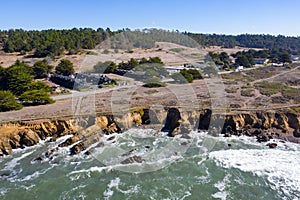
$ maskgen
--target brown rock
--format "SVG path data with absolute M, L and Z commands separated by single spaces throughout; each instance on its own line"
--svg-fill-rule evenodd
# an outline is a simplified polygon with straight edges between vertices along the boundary
M 24 131 L 20 132 L 20 145 L 23 146 L 32 146 L 38 143 L 39 141 L 39 136 L 35 132 L 30 129 L 25 129 Z
M 265 145 L 270 147 L 268 148 L 273 148 L 277 147 L 277 144 L 275 143 L 269 143 Z
M 62 143 L 58 145 L 60 147 L 64 147 L 69 146 L 73 144 L 78 141 L 79 141 L 79 137 L 77 134 L 69 138 Z
M 73 146 L 70 150 L 70 154 L 73 155 L 78 154 L 82 151 L 86 149 L 85 145 L 81 142 Z

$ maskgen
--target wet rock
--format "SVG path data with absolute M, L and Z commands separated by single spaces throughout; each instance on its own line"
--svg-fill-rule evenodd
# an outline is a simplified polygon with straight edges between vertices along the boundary
M 80 152 L 86 149 L 85 145 L 81 142 L 79 142 L 79 143 L 73 146 L 70 150 L 70 154 L 73 155 L 79 154 Z
M 277 147 L 277 143 L 269 143 L 265 145 L 268 146 L 270 147 L 268 148 L 276 148 Z
M 232 136 L 231 133 L 227 132 L 224 134 L 224 137 L 231 137 Z
M 108 138 L 107 141 L 110 141 L 115 139 L 115 136 L 112 136 Z
M 49 158 L 49 157 L 53 155 L 53 153 L 59 149 L 60 148 L 56 147 L 55 148 L 50 150 L 46 152 L 45 153 L 45 157 Z
M 148 145 L 145 146 L 146 149 L 150 149 L 150 146 Z
M 257 142 L 266 142 L 270 140 L 268 136 L 265 134 L 261 134 L 257 136 Z
M 134 155 L 134 156 L 128 158 L 122 161 L 121 164 L 128 164 L 137 163 L 141 163 L 146 160 L 142 159 L 142 157 Z
M 64 147 L 69 146 L 73 144 L 78 141 L 79 141 L 79 137 L 77 134 L 69 138 L 57 146 L 61 147 Z
M 39 162 L 43 160 L 42 156 L 40 156 L 38 157 L 34 159 L 33 158 L 33 162 L 37 162 L 38 161 Z
M 161 131 L 163 132 L 167 132 L 169 137 L 170 136 L 173 137 L 178 134 L 179 129 L 178 129 L 180 125 L 181 121 L 181 116 L 179 110 L 176 108 L 170 108 L 168 111 L 166 121 L 164 126 Z
M 233 146 L 231 144 L 227 144 L 228 148 L 229 147 Z
M 0 141 L 0 156 L 7 155 L 11 154 L 12 150 L 11 146 L 6 142 Z
M 300 128 L 296 129 L 293 131 L 293 136 L 296 137 L 300 137 Z
M 133 149 L 121 155 L 121 156 L 125 157 L 123 156 L 127 156 L 133 153 L 136 149 Z

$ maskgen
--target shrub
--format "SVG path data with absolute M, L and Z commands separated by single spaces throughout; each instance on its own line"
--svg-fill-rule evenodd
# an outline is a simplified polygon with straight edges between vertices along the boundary
M 0 112 L 10 111 L 11 110 L 18 110 L 22 108 L 22 105 L 17 102 L 16 98 L 13 94 L 12 92 L 8 91 L 0 91 Z

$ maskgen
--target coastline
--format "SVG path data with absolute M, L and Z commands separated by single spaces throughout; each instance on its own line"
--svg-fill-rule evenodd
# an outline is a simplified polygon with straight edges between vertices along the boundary
M 283 110 L 259 111 L 249 111 L 225 113 L 214 113 L 211 109 L 194 110 L 188 111 L 188 110 L 172 107 L 161 109 L 151 109 L 143 107 L 116 114 L 107 113 L 98 114 L 94 117 L 90 116 L 78 116 L 77 118 L 36 120 L 34 121 L 20 121 L 8 123 L 3 123 L 0 127 L 0 155 L 2 156 L 11 154 L 12 150 L 36 145 L 39 141 L 48 138 L 52 141 L 67 135 L 71 136 L 63 141 L 51 152 L 45 152 L 44 155 L 49 157 L 57 148 L 68 147 L 71 155 L 77 154 L 83 151 L 87 154 L 90 154 L 86 150 L 104 135 L 108 135 L 114 133 L 121 133 L 131 128 L 152 128 L 158 131 L 165 132 L 167 136 L 183 135 L 180 137 L 188 137 L 188 133 L 193 130 L 203 131 L 207 131 L 209 135 L 217 136 L 221 133 L 225 137 L 236 135 L 256 136 L 258 142 L 267 142 L 273 139 L 279 139 L 296 143 L 300 143 L 300 129 L 299 125 L 300 117 L 299 113 L 287 109 Z M 269 148 L 277 147 L 274 145 Z

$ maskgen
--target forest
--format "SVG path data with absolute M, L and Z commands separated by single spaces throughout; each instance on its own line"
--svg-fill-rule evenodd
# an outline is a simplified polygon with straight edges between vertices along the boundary
M 99 28 L 96 30 L 89 28 L 74 28 L 72 29 L 56 30 L 52 29 L 39 31 L 35 30 L 26 30 L 20 29 L 4 30 L 0 31 L 0 48 L 7 53 L 18 52 L 23 55 L 30 53 L 31 56 L 36 57 L 52 57 L 59 56 L 66 53 L 69 54 L 76 54 L 83 49 L 92 49 L 99 45 L 107 45 L 102 42 L 109 38 L 110 38 L 110 48 L 121 49 L 127 48 L 127 49 L 139 47 L 146 48 L 155 47 L 155 41 L 171 42 L 193 47 L 197 45 L 208 46 L 221 46 L 227 48 L 238 46 L 252 48 L 277 49 L 281 48 L 292 54 L 300 54 L 300 38 L 280 35 L 276 36 L 270 35 L 258 35 L 244 34 L 235 36 L 233 35 L 227 35 L 207 34 L 172 31 L 168 31 L 157 29 L 150 29 L 136 30 L 124 29 L 116 31 L 111 31 L 109 28 L 105 29 Z
M 196 41 L 200 44 L 204 46 L 221 46 L 225 48 L 231 48 L 237 46 L 242 47 L 253 48 L 276 49 L 283 49 L 287 51 L 291 54 L 300 54 L 300 37 L 293 37 L 280 35 L 276 36 L 270 35 L 266 35 L 262 34 L 258 35 L 244 34 L 235 36 L 231 35 L 204 34 L 190 33 L 185 33 Z

